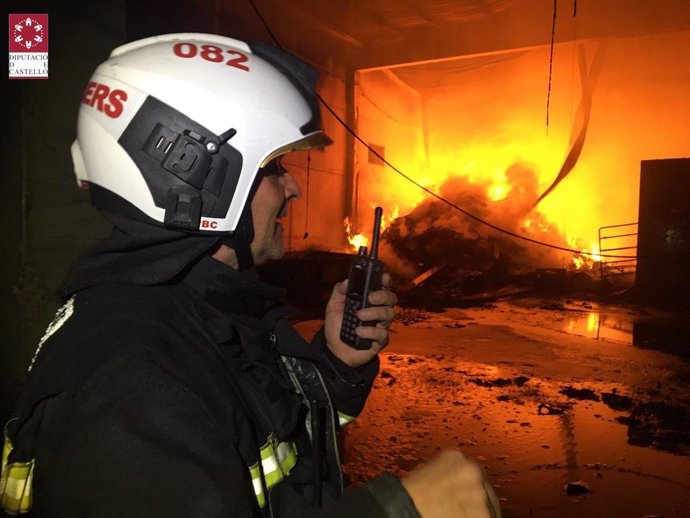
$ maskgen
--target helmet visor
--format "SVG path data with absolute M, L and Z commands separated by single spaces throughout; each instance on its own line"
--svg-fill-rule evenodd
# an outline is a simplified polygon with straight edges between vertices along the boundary
M 333 140 L 323 132 L 319 131 L 311 134 L 301 139 L 276 149 L 265 158 L 259 167 L 261 168 L 265 167 L 272 159 L 290 152 L 324 147 L 333 143 Z

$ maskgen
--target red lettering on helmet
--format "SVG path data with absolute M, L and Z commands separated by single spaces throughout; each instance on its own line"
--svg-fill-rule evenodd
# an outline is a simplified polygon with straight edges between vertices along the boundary
M 201 222 L 201 227 L 204 228 L 217 229 L 218 225 L 219 224 L 215 221 L 203 220 Z
M 83 103 L 95 108 L 109 117 L 116 118 L 120 116 L 124 109 L 124 104 L 127 100 L 128 96 L 126 92 L 120 89 L 112 90 L 106 85 L 93 82 L 89 82 L 82 97 Z
M 177 42 L 173 47 L 173 53 L 180 58 L 193 58 L 197 56 L 207 61 L 214 63 L 224 63 L 223 50 L 230 55 L 237 56 L 229 59 L 225 64 L 238 69 L 249 72 L 251 68 L 243 63 L 248 61 L 248 56 L 238 51 L 231 49 L 224 49 L 218 46 L 205 44 L 201 46 L 201 52 L 198 52 L 197 44 L 190 42 Z
M 96 86 L 98 84 L 94 82 L 89 82 L 83 94 L 82 98 L 82 102 L 86 104 L 90 104 L 91 97 Z
M 112 118 L 117 118 L 122 114 L 124 107 L 123 103 L 127 100 L 128 97 L 126 92 L 122 90 L 118 89 L 112 91 L 108 99 L 110 104 L 106 104 L 105 109 L 105 114 Z
M 250 71 L 249 67 L 242 63 L 247 62 L 248 57 L 240 52 L 232 50 L 225 50 L 229 54 L 237 55 L 240 56 L 236 58 L 232 58 L 227 61 L 226 65 L 234 67 L 246 71 Z
M 107 96 L 109 92 L 109 88 L 105 85 L 101 84 L 97 84 L 95 91 L 93 95 L 89 104 L 93 107 L 96 102 L 98 103 L 97 109 L 102 112 L 103 110 L 103 101 Z

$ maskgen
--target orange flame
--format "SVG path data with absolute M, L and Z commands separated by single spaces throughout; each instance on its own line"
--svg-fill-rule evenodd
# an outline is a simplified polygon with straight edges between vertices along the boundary
M 343 222 L 345 226 L 346 237 L 349 244 L 351 248 L 358 252 L 360 246 L 368 246 L 368 239 L 365 235 L 361 234 L 352 234 L 352 225 L 348 217 L 346 217 Z
M 572 258 L 572 264 L 573 268 L 578 270 L 585 269 L 592 269 L 595 265 L 597 263 L 601 262 L 602 258 L 601 259 L 599 248 L 597 242 L 592 242 L 590 249 L 580 247 L 576 244 L 570 244 L 574 248 L 579 249 L 582 253 L 575 254 Z
M 381 229 L 382 231 L 387 228 L 392 222 L 400 216 L 400 209 L 398 205 L 394 205 L 392 209 L 390 210 L 388 214 L 384 214 L 381 224 Z
M 352 224 L 347 216 L 343 221 L 345 228 L 346 236 L 348 243 L 348 251 L 351 248 L 358 252 L 360 246 L 368 246 L 369 242 L 369 238 L 364 234 L 361 233 L 353 234 Z M 398 205 L 394 205 L 391 210 L 384 212 L 384 213 L 381 223 L 381 231 L 382 231 L 389 227 L 391 223 L 400 216 L 400 209 Z M 375 202 L 371 204 L 372 211 L 378 206 Z

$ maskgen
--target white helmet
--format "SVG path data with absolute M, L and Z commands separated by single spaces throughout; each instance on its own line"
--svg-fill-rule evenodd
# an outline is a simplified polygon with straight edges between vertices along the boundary
M 262 43 L 248 43 L 217 35 L 185 33 L 150 37 L 118 47 L 96 70 L 85 90 L 79 112 L 77 138 L 71 147 L 77 181 L 91 185 L 93 202 L 97 207 L 115 212 L 130 204 L 166 227 L 204 234 L 240 233 L 250 218 L 247 201 L 260 168 L 276 157 L 293 150 L 326 146 L 332 142 L 322 131 L 315 89 L 316 71 L 292 55 Z

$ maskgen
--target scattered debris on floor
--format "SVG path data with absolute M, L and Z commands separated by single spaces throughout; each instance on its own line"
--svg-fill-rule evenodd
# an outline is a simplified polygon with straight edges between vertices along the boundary
M 571 386 L 563 387 L 559 392 L 573 399 L 583 400 L 600 401 L 601 399 L 593 390 L 585 388 L 581 389 L 575 388 Z
M 581 481 L 569 482 L 564 486 L 564 489 L 569 496 L 586 494 L 592 491 L 590 487 L 585 482 Z

